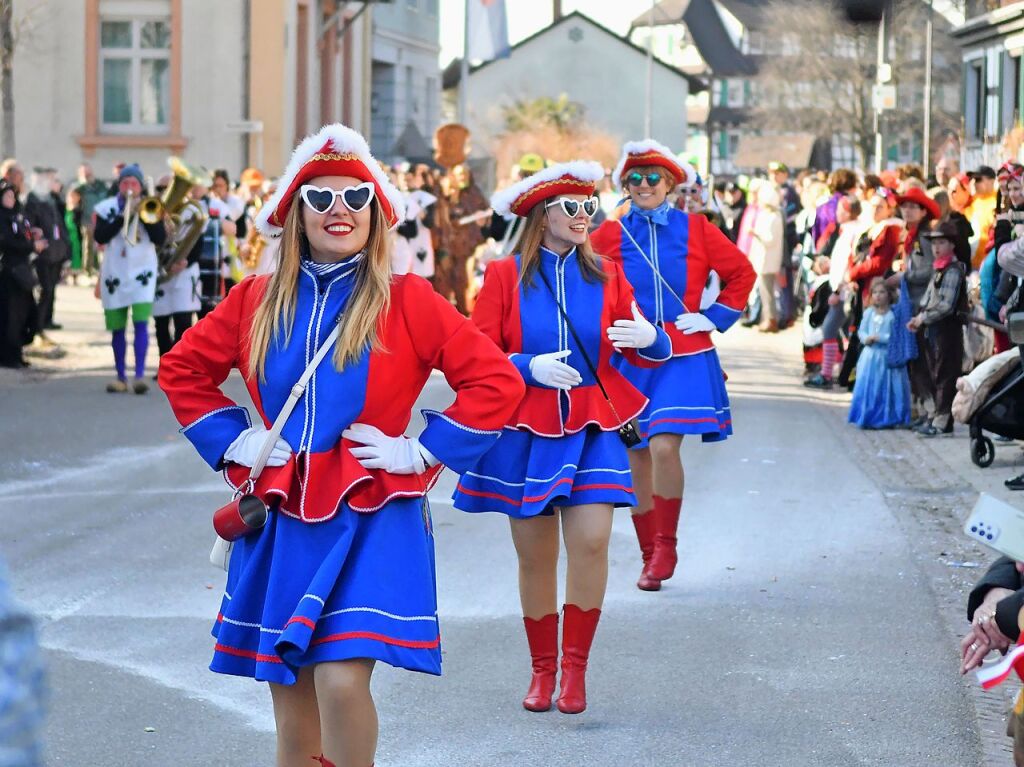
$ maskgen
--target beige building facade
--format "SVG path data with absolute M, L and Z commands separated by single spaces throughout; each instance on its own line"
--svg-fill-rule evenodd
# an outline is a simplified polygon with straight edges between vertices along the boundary
M 297 141 L 326 122 L 342 121 L 367 134 L 369 130 L 372 5 L 322 0 L 14 0 L 15 25 L 20 31 L 14 58 L 15 154 L 26 168 L 41 164 L 56 167 L 64 180 L 72 177 L 79 162 L 90 161 L 99 177 L 107 176 L 115 161 L 137 162 L 154 178 L 165 172 L 167 156 L 180 154 L 188 163 L 227 168 L 234 177 L 249 164 L 260 167 L 271 177 L 281 171 Z

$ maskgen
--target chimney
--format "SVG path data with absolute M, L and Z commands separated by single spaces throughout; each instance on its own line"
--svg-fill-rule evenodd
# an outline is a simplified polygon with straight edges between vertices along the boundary
M 553 21 L 557 21 L 562 18 L 563 14 L 562 9 L 562 4 L 561 0 L 553 0 Z

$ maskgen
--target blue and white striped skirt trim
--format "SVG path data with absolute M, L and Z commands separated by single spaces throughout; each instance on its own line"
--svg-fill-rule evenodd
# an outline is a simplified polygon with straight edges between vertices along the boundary
M 237 542 L 232 551 L 225 595 L 213 632 L 217 642 L 210 670 L 283 684 L 294 684 L 299 668 L 323 662 L 369 657 L 394 666 L 432 674 L 441 674 L 440 636 L 437 615 L 433 537 L 426 498 L 395 499 L 374 514 L 358 513 L 343 504 L 337 516 L 322 523 L 309 523 L 274 512 L 264 529 Z
M 471 513 L 496 512 L 519 518 L 553 514 L 553 507 L 601 503 L 627 507 L 636 505 L 626 450 L 617 433 L 589 428 L 580 432 L 553 438 L 538 436 L 524 430 L 506 430 L 474 468 L 462 475 L 453 496 L 454 508 Z

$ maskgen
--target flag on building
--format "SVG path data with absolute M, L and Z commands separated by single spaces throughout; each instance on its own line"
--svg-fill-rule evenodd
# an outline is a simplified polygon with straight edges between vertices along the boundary
M 508 35 L 505 0 L 466 0 L 466 60 L 471 61 L 485 61 L 508 56 L 510 50 Z

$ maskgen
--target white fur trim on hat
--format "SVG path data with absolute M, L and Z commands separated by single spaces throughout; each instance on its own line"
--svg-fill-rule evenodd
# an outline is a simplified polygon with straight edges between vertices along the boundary
M 598 183 L 604 176 L 604 169 L 599 163 L 591 161 L 576 160 L 552 165 L 493 194 L 491 198 L 491 206 L 493 210 L 503 216 L 508 215 L 515 201 L 538 185 L 547 182 L 556 180 L 564 176 L 571 176 L 582 181 Z
M 662 155 L 681 169 L 685 177 L 683 183 L 689 185 L 696 182 L 697 175 L 694 169 L 677 158 L 673 152 L 666 146 L 652 139 L 628 142 L 623 145 L 621 157 L 612 175 L 612 180 L 617 188 L 622 188 L 621 177 L 623 170 L 630 155 L 654 152 Z
M 394 211 L 398 222 L 403 221 L 405 207 L 403 195 L 390 181 L 372 154 L 364 137 L 353 129 L 339 123 L 324 125 L 318 132 L 307 137 L 296 147 L 284 172 L 277 180 L 275 193 L 267 203 L 262 206 L 255 220 L 256 228 L 265 236 L 278 237 L 284 229 L 269 222 L 270 217 L 280 204 L 296 176 L 304 165 L 314 157 L 329 139 L 334 150 L 339 153 L 349 153 L 357 156 L 369 170 L 378 187 L 382 190 Z

